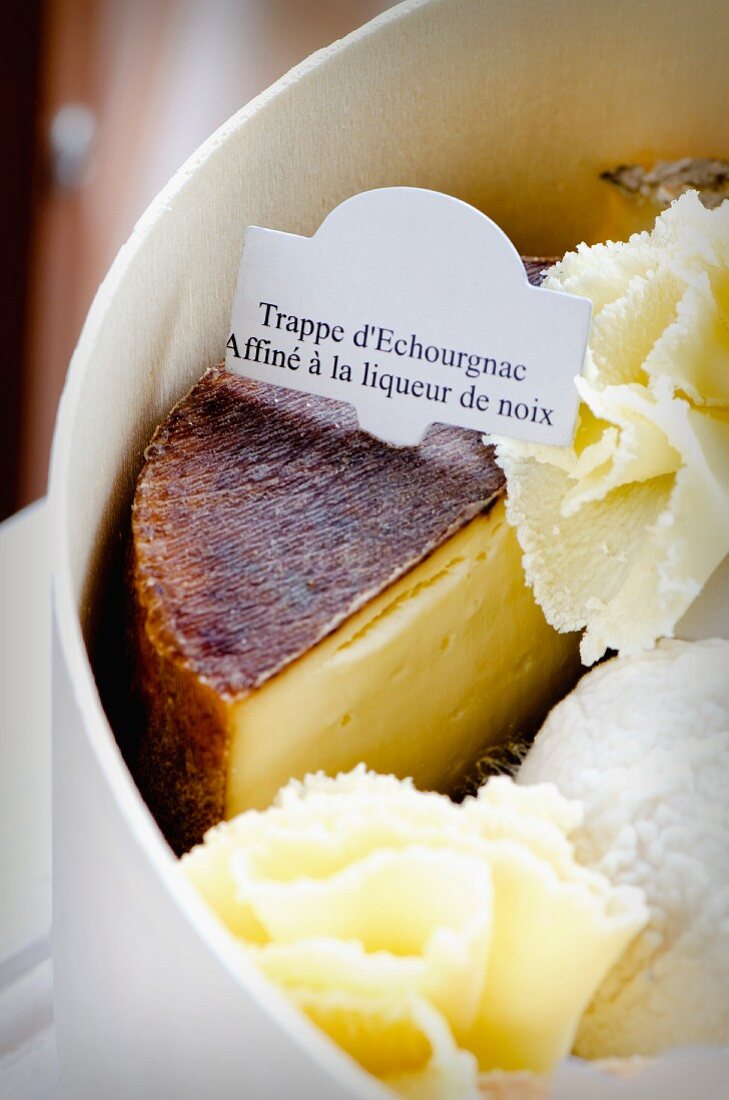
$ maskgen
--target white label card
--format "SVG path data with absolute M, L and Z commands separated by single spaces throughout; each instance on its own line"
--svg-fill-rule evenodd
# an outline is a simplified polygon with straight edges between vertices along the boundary
M 582 371 L 592 308 L 588 299 L 530 286 L 516 247 L 493 221 L 470 205 L 443 193 L 397 186 L 357 194 L 334 209 L 311 238 L 252 226 L 247 229 L 233 309 L 226 364 L 236 374 L 355 406 L 361 429 L 395 446 L 417 445 L 429 425 L 435 422 L 542 443 L 566 445 L 572 441 L 578 403 L 574 378 Z

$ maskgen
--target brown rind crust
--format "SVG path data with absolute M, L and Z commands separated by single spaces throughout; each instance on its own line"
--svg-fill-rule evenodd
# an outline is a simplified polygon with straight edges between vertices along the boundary
M 129 573 L 131 658 L 145 719 L 135 772 L 143 795 L 172 847 L 180 853 L 200 840 L 205 830 L 223 817 L 229 739 L 225 701 L 245 696 L 338 627 L 343 621 L 434 550 L 503 492 L 504 477 L 477 433 L 434 425 L 419 448 L 394 449 L 361 432 L 351 407 L 264 385 L 212 368 L 159 426 L 148 448 L 134 499 Z M 538 283 L 549 260 L 524 261 L 531 281 Z
M 557 258 L 553 257 L 522 257 L 522 262 L 525 268 L 529 282 L 535 286 L 540 286 L 549 268 L 553 266 L 557 262 Z
M 226 770 L 229 743 L 225 707 L 214 691 L 182 663 L 171 660 L 156 648 L 148 632 L 144 609 L 137 599 L 130 606 L 130 654 L 134 671 L 134 693 L 144 716 L 144 726 L 139 739 L 137 760 L 133 768 L 141 793 L 164 835 L 178 855 L 201 840 L 206 830 L 224 817 Z
M 477 433 L 434 426 L 418 448 L 394 449 L 360 432 L 351 408 L 243 379 L 213 367 L 173 411 L 154 436 L 136 489 L 132 524 L 135 559 L 135 589 L 156 648 L 193 671 L 223 697 L 234 698 L 250 692 L 312 646 L 455 532 L 504 489 L 503 475 Z

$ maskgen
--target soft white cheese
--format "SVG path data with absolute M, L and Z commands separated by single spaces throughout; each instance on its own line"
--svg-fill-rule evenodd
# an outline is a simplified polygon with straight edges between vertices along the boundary
M 518 773 L 519 784 L 554 782 L 565 796 L 581 798 L 586 814 L 575 835 L 577 857 L 615 882 L 641 887 L 650 907 L 650 921 L 603 982 L 583 1020 L 575 1049 L 590 1058 L 652 1054 L 680 1044 L 729 1043 L 729 641 L 688 642 L 664 641 L 653 651 L 640 657 L 614 659 L 593 670 L 550 715 Z

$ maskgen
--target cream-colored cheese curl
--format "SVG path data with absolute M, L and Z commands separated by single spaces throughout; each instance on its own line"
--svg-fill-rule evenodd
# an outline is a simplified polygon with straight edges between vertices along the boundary
M 582 659 L 590 665 L 612 647 L 624 656 L 652 647 L 659 637 L 672 636 L 676 624 L 729 550 L 729 199 L 715 210 L 705 210 L 695 192 L 688 192 L 658 218 L 653 231 L 635 235 L 627 242 L 578 247 L 551 270 L 544 286 L 589 297 L 593 304 L 593 321 L 583 376 L 576 380 L 581 400 L 574 445 L 562 448 L 498 439 L 497 453 L 508 479 L 508 514 L 523 548 L 526 575 L 549 622 L 561 632 L 584 628 Z
M 456 806 L 445 796 L 417 791 L 411 783 L 359 769 L 332 780 L 318 775 L 288 785 L 266 812 L 250 811 L 209 831 L 204 843 L 184 858 L 181 866 L 256 963 L 295 1000 L 302 1010 L 364 1067 L 402 1096 L 428 1100 L 477 1100 L 479 1074 L 494 1068 L 547 1072 L 569 1051 L 582 1013 L 602 979 L 648 916 L 640 890 L 612 886 L 607 878 L 578 865 L 568 836 L 583 819 L 579 803 L 567 801 L 550 785 L 521 788 L 505 777 L 491 779 L 476 797 Z

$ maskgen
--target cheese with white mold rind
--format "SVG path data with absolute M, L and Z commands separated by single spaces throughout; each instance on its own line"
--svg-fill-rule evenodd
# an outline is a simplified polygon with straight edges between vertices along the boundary
M 729 780 L 729 641 L 715 639 L 698 642 L 661 641 L 653 651 L 630 658 L 615 658 L 598 666 L 552 711 L 518 773 L 519 784 L 554 783 L 567 798 L 578 796 L 584 804 L 585 818 L 573 835 L 579 860 L 617 882 L 642 888 L 650 911 L 649 921 L 602 983 L 581 1023 L 576 1052 L 590 1059 L 652 1054 L 692 1044 L 724 1045 L 729 1037 L 729 954 L 726 949 L 729 920 L 729 808 L 726 793 Z

